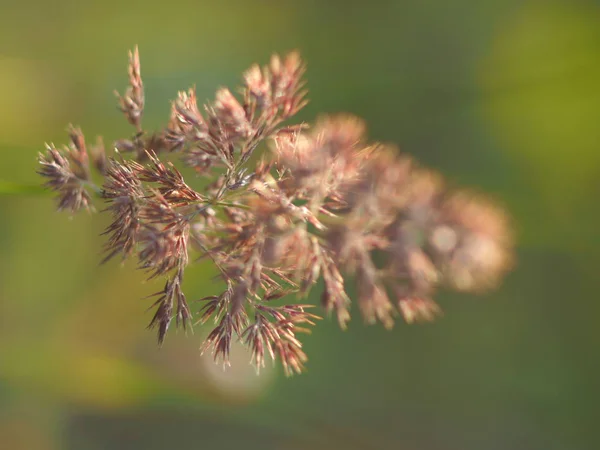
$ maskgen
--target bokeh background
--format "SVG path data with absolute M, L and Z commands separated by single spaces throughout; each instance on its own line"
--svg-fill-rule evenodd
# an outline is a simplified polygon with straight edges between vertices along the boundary
M 86 2 L 82 1 L 0 1 L 0 399 L 0 448 L 9 450 L 216 448 L 275 449 L 511 449 L 578 450 L 598 448 L 600 324 L 598 271 L 600 263 L 600 2 L 573 0 L 551 1 L 486 0 L 468 1 L 263 0 Z M 399 322 L 392 332 L 363 325 L 356 316 L 347 332 L 340 331 L 334 320 L 324 320 L 304 342 L 310 358 L 308 373 L 287 380 L 277 367 L 256 377 L 243 351 L 234 350 L 234 367 L 225 372 L 198 353 L 203 330 L 187 336 L 171 332 L 161 350 L 145 327 L 150 317 L 144 297 L 157 289 L 129 264 L 98 265 L 106 217 L 81 214 L 72 218 L 55 212 L 51 197 L 15 188 L 14 184 L 37 185 L 36 156 L 44 142 L 66 143 L 66 124 L 79 124 L 90 139 L 101 133 L 108 142 L 131 133 L 111 92 L 126 87 L 126 50 L 139 43 L 147 98 L 146 123 L 151 129 L 165 123 L 175 92 L 196 84 L 200 100 L 209 99 L 219 85 L 234 86 L 251 62 L 267 62 L 271 52 L 298 48 L 307 60 L 311 103 L 300 117 L 309 121 L 321 112 L 349 111 L 367 119 L 372 139 L 390 141 L 457 183 L 488 192 L 502 201 L 514 220 L 518 242 L 518 266 L 498 291 L 484 296 L 438 295 L 447 315 L 433 325 L 409 326 Z M 186 292 L 191 300 L 215 293 L 210 266 L 192 267 L 186 278 Z

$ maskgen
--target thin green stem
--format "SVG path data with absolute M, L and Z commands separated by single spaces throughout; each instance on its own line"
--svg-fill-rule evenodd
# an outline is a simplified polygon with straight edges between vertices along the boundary
M 47 195 L 52 192 L 50 190 L 45 188 L 41 185 L 34 185 L 17 183 L 9 181 L 4 180 L 0 180 L 0 195 Z

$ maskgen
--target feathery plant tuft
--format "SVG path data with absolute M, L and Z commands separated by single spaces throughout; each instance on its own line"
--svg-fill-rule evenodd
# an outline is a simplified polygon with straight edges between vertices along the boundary
M 123 95 L 117 94 L 119 107 L 134 130 L 132 137 L 114 142 L 114 154 L 107 157 L 101 140 L 89 147 L 80 129 L 69 126 L 70 145 L 59 149 L 50 144 L 39 157 L 39 173 L 47 179 L 46 186 L 58 194 L 58 210 L 92 210 L 95 196 L 106 202 L 103 213 L 112 215 L 112 222 L 106 230 L 105 259 L 135 257 L 149 278 L 165 278 L 164 288 L 154 295 L 154 314 L 149 325 L 158 330 L 158 342 L 162 343 L 172 322 L 185 329 L 195 324 L 215 324 L 201 347 L 227 364 L 232 341 L 239 340 L 249 347 L 257 369 L 265 365 L 265 358 L 279 359 L 287 375 L 301 372 L 307 359 L 298 336 L 308 331 L 319 317 L 307 311 L 314 305 L 296 303 L 322 278 L 321 306 L 328 314 L 335 314 L 342 329 L 348 325 L 352 301 L 345 288 L 352 281 L 356 287 L 358 308 L 366 323 L 380 322 L 389 329 L 399 315 L 407 322 L 430 321 L 442 312 L 431 296 L 440 287 L 479 292 L 496 286 L 512 263 L 512 243 L 504 213 L 488 201 L 466 191 L 449 189 L 440 175 L 416 165 L 412 159 L 389 145 L 367 142 L 363 120 L 349 115 L 322 116 L 314 125 L 288 123 L 305 104 L 304 65 L 297 52 L 273 56 L 266 67 L 253 66 L 245 72 L 239 98 L 223 87 L 216 92 L 215 100 L 199 108 L 194 89 L 180 93 L 172 103 L 168 125 L 159 132 L 147 133 L 142 126 L 145 98 L 137 47 L 129 56 L 129 86 Z M 181 286 L 191 253 L 211 260 L 225 285 L 224 291 L 202 298 L 197 313 L 192 312 Z M 200 193 L 190 186 L 171 161 L 173 155 L 207 181 Z M 92 181 L 92 168 L 103 177 L 102 187 Z M 267 151 L 257 156 L 260 146 Z

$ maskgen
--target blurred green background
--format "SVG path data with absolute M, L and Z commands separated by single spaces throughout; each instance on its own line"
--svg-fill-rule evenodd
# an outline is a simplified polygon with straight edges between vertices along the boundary
M 198 353 L 202 329 L 193 335 L 171 332 L 162 350 L 157 348 L 154 334 L 144 329 L 150 317 L 144 297 L 157 289 L 129 264 L 99 266 L 104 216 L 57 214 L 50 196 L 0 195 L 0 448 L 13 450 L 214 448 L 279 449 L 598 449 L 600 318 L 598 271 L 600 267 L 600 2 L 580 1 L 454 0 L 357 1 L 273 0 L 82 2 L 28 0 L 0 3 L 0 181 L 36 184 L 36 156 L 45 142 L 66 143 L 66 124 L 80 124 L 89 140 L 102 133 L 108 142 L 131 133 L 111 92 L 126 87 L 126 51 L 139 43 L 147 100 L 146 124 L 152 129 L 166 122 L 175 92 L 196 84 L 200 101 L 211 98 L 218 85 L 234 86 L 251 62 L 267 62 L 271 52 L 298 48 L 307 60 L 310 104 L 300 117 L 309 121 L 321 112 L 349 111 L 367 119 L 372 139 L 390 141 L 455 182 L 486 191 L 502 201 L 512 215 L 518 240 L 518 266 L 496 293 L 478 297 L 449 294 L 437 296 L 447 315 L 433 325 L 409 326 L 399 322 L 393 331 L 363 325 L 356 315 L 348 331 L 341 332 L 334 320 L 323 320 L 304 342 L 310 359 L 308 373 L 287 380 L 277 367 L 256 377 L 243 350 L 234 350 L 233 368 L 225 372 Z M 190 300 L 215 293 L 208 265 L 190 269 L 185 288 Z

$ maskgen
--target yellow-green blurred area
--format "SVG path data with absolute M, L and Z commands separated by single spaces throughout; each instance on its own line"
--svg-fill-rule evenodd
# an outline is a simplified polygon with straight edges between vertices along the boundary
M 0 179 L 3 193 L 0 197 L 0 448 L 8 450 L 218 448 L 271 449 L 517 449 L 572 450 L 600 448 L 597 430 L 600 364 L 600 233 L 600 1 L 440 0 L 369 1 L 339 0 L 102 1 L 4 1 L 0 3 Z M 333 320 L 322 320 L 304 343 L 309 356 L 308 373 L 287 380 L 277 367 L 256 375 L 244 350 L 233 348 L 232 368 L 224 371 L 197 350 L 207 330 L 197 328 L 193 334 L 171 331 L 162 349 L 145 327 L 151 317 L 146 296 L 161 289 L 130 263 L 99 265 L 105 216 L 57 214 L 52 197 L 9 187 L 39 184 L 35 158 L 45 142 L 65 143 L 67 123 L 79 124 L 90 140 L 102 133 L 107 143 L 132 133 L 116 106 L 113 90 L 126 87 L 127 50 L 138 44 L 146 90 L 146 126 L 156 129 L 168 119 L 170 98 L 194 84 L 200 100 L 210 99 L 220 85 L 234 86 L 252 62 L 266 63 L 271 53 L 299 49 L 307 61 L 310 104 L 298 119 L 311 120 L 320 113 L 346 111 L 366 118 L 372 139 L 392 142 L 458 184 L 473 187 L 498 199 L 511 214 L 517 238 L 517 266 L 495 293 L 477 296 L 442 293 L 437 298 L 447 314 L 433 325 L 406 325 L 400 321 L 392 331 L 364 325 L 356 314 L 344 333 Z M 213 282 L 214 270 L 204 262 L 188 269 L 185 290 L 191 300 L 218 293 L 222 286 Z

